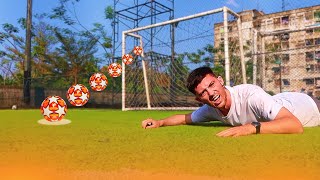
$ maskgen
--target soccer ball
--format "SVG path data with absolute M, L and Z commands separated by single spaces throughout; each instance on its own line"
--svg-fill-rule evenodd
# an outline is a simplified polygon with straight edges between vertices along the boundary
M 65 102 L 61 97 L 57 96 L 48 96 L 42 103 L 40 108 L 41 112 L 46 120 L 49 121 L 53 122 L 54 121 L 60 121 L 66 114 L 67 110 L 67 106 Z
M 12 108 L 12 110 L 16 110 L 17 109 L 17 105 L 13 105 Z
M 77 85 L 73 85 L 68 89 L 67 94 L 67 98 L 70 103 L 74 106 L 82 106 L 86 104 L 88 102 L 90 94 L 88 90 L 84 85 L 80 84 L 75 84 Z
M 90 77 L 89 82 L 90 85 L 92 90 L 97 91 L 101 91 L 105 89 L 108 83 L 107 77 L 104 74 L 100 73 L 95 73 Z
M 138 46 L 135 46 L 133 52 L 134 54 L 138 56 L 142 54 L 142 47 Z
M 108 68 L 109 75 L 112 77 L 119 77 L 121 75 L 122 69 L 121 65 L 117 63 L 113 63 L 109 65 Z
M 125 54 L 122 58 L 122 59 L 125 65 L 126 64 L 127 65 L 132 64 L 133 60 L 133 59 L 132 55 L 128 54 Z

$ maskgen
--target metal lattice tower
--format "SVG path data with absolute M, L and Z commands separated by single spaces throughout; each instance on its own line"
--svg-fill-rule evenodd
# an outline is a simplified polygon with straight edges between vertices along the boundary
M 112 60 L 113 62 L 120 57 L 121 60 L 121 36 L 121 32 L 125 30 L 136 28 L 147 25 L 153 24 L 164 21 L 174 19 L 174 0 L 132 0 L 133 4 L 124 4 L 119 1 L 121 0 L 114 0 L 114 12 L 115 12 L 112 25 L 113 29 L 113 53 L 112 51 L 113 58 Z M 156 33 L 156 30 L 152 28 L 150 31 L 150 35 L 148 43 L 152 48 L 153 44 L 153 39 Z M 171 31 L 172 40 L 174 43 L 174 27 Z

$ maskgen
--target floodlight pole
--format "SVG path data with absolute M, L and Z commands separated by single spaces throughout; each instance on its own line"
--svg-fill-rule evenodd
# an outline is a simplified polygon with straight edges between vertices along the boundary
M 30 105 L 30 96 L 31 74 L 31 33 L 32 15 L 32 0 L 27 0 L 27 8 L 26 31 L 26 42 L 25 51 L 24 70 L 24 82 L 23 80 L 24 86 L 23 92 L 24 96 L 24 102 L 26 105 Z

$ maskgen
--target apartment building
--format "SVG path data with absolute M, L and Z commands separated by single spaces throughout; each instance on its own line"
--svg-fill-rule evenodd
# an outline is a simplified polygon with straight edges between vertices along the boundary
M 306 92 L 315 96 L 320 97 L 320 6 L 309 7 L 269 14 L 254 10 L 243 11 L 239 13 L 242 23 L 242 34 L 244 47 L 246 45 L 245 52 L 246 56 L 245 61 L 257 61 L 254 65 L 256 68 L 256 77 L 254 81 L 268 91 L 275 93 L 287 91 L 299 91 L 305 89 Z M 224 40 L 223 31 L 223 24 L 215 24 L 215 47 L 217 48 Z M 233 22 L 228 22 L 228 32 L 229 40 L 238 39 L 237 23 Z

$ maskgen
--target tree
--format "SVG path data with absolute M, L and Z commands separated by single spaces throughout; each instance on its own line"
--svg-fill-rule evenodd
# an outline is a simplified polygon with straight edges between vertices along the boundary
M 80 79 L 81 75 L 87 75 L 90 73 L 97 71 L 97 65 L 99 61 L 94 55 L 97 50 L 96 45 L 97 43 L 96 38 L 91 38 L 84 32 L 77 33 L 71 31 L 67 29 L 61 29 L 55 28 L 55 34 L 61 46 L 56 48 L 56 53 L 54 57 L 47 56 L 51 61 L 55 65 L 53 71 L 58 74 L 63 75 L 70 77 L 72 82 L 75 84 L 79 83 L 83 83 L 84 79 Z
M 102 58 L 103 59 L 109 64 L 112 62 L 112 39 L 110 35 L 109 37 L 106 28 L 100 23 L 93 23 L 94 28 L 93 29 L 89 29 L 84 26 L 79 20 L 75 10 L 75 4 L 81 0 L 60 0 L 60 5 L 57 7 L 53 8 L 53 12 L 49 17 L 52 19 L 58 20 L 71 27 L 71 28 L 75 29 L 79 32 L 85 33 L 87 37 L 89 37 L 96 40 L 97 42 L 104 51 L 104 54 Z M 114 17 L 114 12 L 111 6 L 107 6 L 105 9 L 105 18 L 110 20 Z
M 10 79 L 10 82 L 17 85 L 18 84 L 22 84 L 23 70 L 24 53 L 25 49 L 25 39 L 19 35 L 19 28 L 16 27 L 11 24 L 7 23 L 1 25 L 3 30 L 0 34 L 0 44 L 3 46 L 4 50 L 0 50 L 0 66 L 2 71 L 2 75 L 4 75 L 4 79 Z

